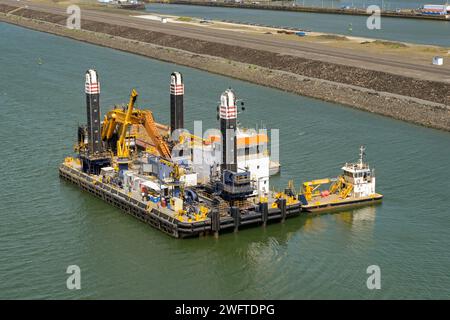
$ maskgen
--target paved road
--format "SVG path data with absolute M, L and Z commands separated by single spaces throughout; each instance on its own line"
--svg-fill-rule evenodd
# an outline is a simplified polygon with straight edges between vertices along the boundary
M 159 22 L 130 16 L 122 13 L 108 12 L 90 9 L 82 9 L 82 19 L 103 22 L 132 27 L 174 35 L 216 42 L 291 55 L 312 59 L 360 67 L 375 70 L 386 71 L 407 76 L 438 81 L 450 82 L 450 65 L 436 66 L 416 60 L 405 59 L 390 55 L 368 54 L 364 52 L 359 53 L 348 49 L 337 49 L 315 43 L 308 43 L 272 37 L 269 35 L 251 34 L 228 30 L 218 29 L 202 26 L 194 26 L 185 24 L 167 23 L 163 24 Z M 66 15 L 66 8 L 47 4 L 24 1 L 0 0 L 0 2 L 14 6 L 27 5 L 29 9 L 39 10 L 51 13 Z

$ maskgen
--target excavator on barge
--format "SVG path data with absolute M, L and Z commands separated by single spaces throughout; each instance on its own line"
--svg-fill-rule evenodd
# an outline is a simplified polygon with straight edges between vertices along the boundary
M 60 176 L 172 236 L 183 237 L 231 228 L 235 230 L 244 225 L 265 224 L 271 221 L 283 221 L 304 211 L 319 211 L 331 208 L 378 201 L 383 197 L 375 192 L 375 177 L 361 157 L 359 164 L 349 164 L 344 167 L 344 175 L 335 179 L 322 179 L 303 183 L 302 193 L 297 194 L 292 183 L 282 192 L 271 192 L 269 188 L 269 177 L 272 171 L 268 147 L 269 140 L 265 130 L 259 131 L 239 127 L 237 122 L 238 108 L 235 92 L 229 88 L 222 93 L 217 110 L 219 129 L 203 138 L 189 133 L 184 127 L 184 87 L 182 74 L 175 72 L 170 75 L 170 126 L 157 123 L 151 110 L 136 108 L 137 91 L 132 88 L 127 106 L 116 106 L 106 113 L 102 122 L 100 111 L 100 84 L 96 70 L 87 70 L 85 83 L 87 114 L 87 125 L 78 127 L 78 141 L 75 147 L 76 157 L 67 157 L 60 167 Z M 328 191 L 319 191 L 320 185 L 332 183 Z

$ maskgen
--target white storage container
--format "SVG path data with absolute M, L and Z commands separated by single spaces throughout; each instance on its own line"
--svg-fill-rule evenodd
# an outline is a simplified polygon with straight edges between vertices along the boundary
M 443 57 L 436 56 L 434 57 L 433 58 L 433 65 L 443 65 Z

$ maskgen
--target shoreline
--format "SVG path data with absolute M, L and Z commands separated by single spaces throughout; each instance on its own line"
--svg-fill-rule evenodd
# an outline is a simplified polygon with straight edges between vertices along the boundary
M 298 12 L 310 13 L 327 14 L 350 15 L 365 16 L 370 16 L 365 10 L 358 8 L 351 8 L 347 9 L 337 8 L 290 6 L 275 4 L 232 3 L 200 1 L 182 0 L 154 1 L 150 0 L 148 4 L 154 3 L 165 4 L 190 5 L 197 6 L 219 7 L 255 10 L 270 10 L 275 11 Z M 401 10 L 408 10 L 400 12 L 383 10 L 381 14 L 382 17 L 397 18 L 414 19 L 440 21 L 450 21 L 450 16 L 448 19 L 444 16 L 425 16 L 413 12 L 413 9 L 403 9 Z
M 51 22 L 2 13 L 0 13 L 0 21 L 10 23 L 31 29 L 66 37 L 85 42 L 132 53 L 167 62 L 186 66 L 217 74 L 222 75 L 281 90 L 351 107 L 432 128 L 450 131 L 450 107 L 444 103 L 435 102 L 393 93 L 378 91 L 369 88 L 322 79 L 314 78 L 309 76 L 240 61 L 232 60 L 221 57 L 184 50 L 129 38 L 125 38 L 109 33 L 86 30 L 71 30 L 56 22 L 62 17 L 54 14 L 46 14 L 46 19 L 54 21 Z M 85 25 L 94 22 L 84 21 Z

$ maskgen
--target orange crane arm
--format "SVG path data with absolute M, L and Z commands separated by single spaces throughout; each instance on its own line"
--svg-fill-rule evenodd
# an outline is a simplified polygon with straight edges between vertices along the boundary
M 152 140 L 161 156 L 167 159 L 171 158 L 170 150 L 167 144 L 160 134 L 155 122 L 153 116 L 152 112 L 148 110 L 141 111 L 143 118 L 143 124 L 145 128 L 147 133 Z

